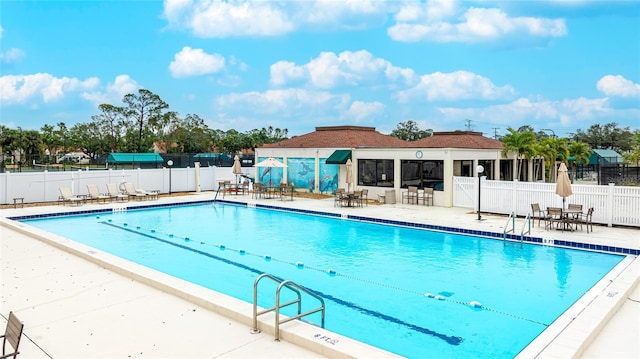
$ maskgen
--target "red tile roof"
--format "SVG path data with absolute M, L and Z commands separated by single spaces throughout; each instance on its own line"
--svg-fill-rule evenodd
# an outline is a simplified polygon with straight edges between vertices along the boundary
M 462 131 L 454 131 L 452 132 L 434 132 L 432 136 L 411 142 L 412 147 L 429 148 L 459 148 L 482 149 L 496 149 L 503 150 L 503 142 L 482 136 L 482 132 Z
M 352 126 L 329 126 L 327 127 L 316 127 L 315 131 L 275 143 L 263 145 L 263 148 L 350 148 L 373 147 L 390 147 L 394 148 L 405 147 L 415 147 L 414 145 L 406 141 L 377 132 L 374 127 Z

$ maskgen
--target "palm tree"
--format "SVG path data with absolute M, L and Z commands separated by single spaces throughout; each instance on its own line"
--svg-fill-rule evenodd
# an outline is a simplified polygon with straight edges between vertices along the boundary
M 569 145 L 569 154 L 574 158 L 573 165 L 571 166 L 572 178 L 571 176 L 572 183 L 575 178 L 578 165 L 582 163 L 586 165 L 589 163 L 589 158 L 592 152 L 588 144 L 583 142 L 572 141 Z
M 559 160 L 567 164 L 569 157 L 569 151 L 566 137 L 564 138 L 550 137 L 543 140 L 542 144 L 544 148 L 543 153 L 545 160 L 549 162 L 550 170 L 550 174 L 549 178 L 551 182 L 555 182 L 557 176 L 555 163 Z
M 536 142 L 536 138 L 534 133 L 527 129 L 523 132 L 520 132 L 510 127 L 506 130 L 510 133 L 503 136 L 502 141 L 504 147 L 502 154 L 505 158 L 510 151 L 516 154 L 517 168 L 514 178 L 519 179 L 520 174 L 522 171 L 523 159 L 532 157 L 534 153 L 534 146 Z

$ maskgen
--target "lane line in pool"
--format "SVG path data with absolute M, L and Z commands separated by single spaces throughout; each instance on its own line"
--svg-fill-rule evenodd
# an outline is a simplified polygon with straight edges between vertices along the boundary
M 334 301 L 335 303 L 352 308 L 362 313 L 404 326 L 409 329 L 441 339 L 451 345 L 458 345 L 464 340 L 462 337 L 446 335 L 402 320 L 379 312 L 362 307 L 358 305 L 335 297 L 313 289 L 307 288 L 316 294 L 328 300 Z M 256 274 L 261 274 L 264 272 L 249 266 L 214 255 L 210 253 L 189 247 L 185 245 L 176 243 L 145 233 L 139 231 L 140 227 L 137 226 L 138 229 L 127 228 L 128 225 L 121 226 L 105 221 L 98 222 L 103 224 L 122 230 L 149 238 L 179 248 L 199 254 L 249 271 Z M 172 238 L 181 238 L 184 240 L 190 241 L 187 237 L 178 237 L 172 234 L 164 234 Z M 204 242 L 198 242 L 201 244 L 207 244 Z M 246 254 L 255 255 L 248 253 Z

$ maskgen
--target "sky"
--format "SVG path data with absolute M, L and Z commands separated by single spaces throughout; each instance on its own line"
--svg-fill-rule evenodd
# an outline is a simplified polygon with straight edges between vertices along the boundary
M 44 125 L 88 123 L 104 103 L 124 107 L 123 96 L 144 88 L 160 96 L 181 118 L 193 113 L 201 117 L 210 128 L 243 132 L 270 126 L 288 130 L 289 137 L 312 132 L 316 126 L 356 125 L 373 127 L 387 135 L 402 122 L 413 121 L 422 129 L 438 131 L 473 130 L 490 137 L 504 135 L 509 127 L 529 126 L 563 138 L 596 124 L 617 123 L 620 128 L 640 129 L 640 0 L 615 1 L 553 0 L 515 1 L 427 1 L 337 0 L 262 1 L 171 0 L 161 1 L 4 1 L 0 2 L 0 124 L 8 127 L 39 130 Z

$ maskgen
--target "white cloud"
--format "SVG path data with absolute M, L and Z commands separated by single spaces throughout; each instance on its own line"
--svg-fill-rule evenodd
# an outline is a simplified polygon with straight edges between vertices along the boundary
M 11 64 L 20 62 L 26 55 L 24 51 L 21 50 L 16 48 L 12 48 L 4 52 L 0 52 L 0 63 L 7 64 Z
M 126 94 L 134 93 L 141 88 L 136 81 L 132 79 L 127 75 L 119 75 L 115 78 L 113 83 L 109 83 L 102 91 L 90 92 L 86 92 L 82 94 L 83 98 L 91 102 L 96 106 L 107 103 L 116 105 L 117 106 L 122 104 L 122 100 Z
M 611 97 L 636 98 L 640 97 L 640 84 L 636 84 L 620 75 L 608 75 L 601 78 L 597 83 L 597 89 L 606 96 Z
M 164 15 L 171 28 L 187 29 L 197 36 L 205 38 L 218 38 L 248 36 L 281 36 L 303 28 L 314 28 L 320 31 L 357 30 L 384 24 L 391 5 L 396 7 L 395 3 L 376 0 L 350 0 L 338 1 L 332 0 L 298 1 L 212 0 L 196 2 L 188 0 L 164 0 Z
M 405 42 L 430 41 L 439 42 L 463 42 L 468 43 L 488 41 L 494 41 L 504 37 L 514 36 L 544 38 L 565 36 L 567 32 L 565 21 L 561 19 L 554 19 L 527 17 L 510 17 L 500 9 L 494 8 L 469 8 L 459 16 L 454 4 L 447 1 L 441 1 L 434 4 L 430 2 L 419 5 L 413 4 L 400 10 L 396 15 L 397 24 L 390 27 L 386 32 L 393 40 Z
M 354 101 L 349 108 L 345 116 L 344 117 L 351 120 L 359 121 L 374 115 L 379 115 L 383 113 L 385 109 L 385 105 L 379 102 L 370 102 Z
M 350 99 L 348 95 L 335 95 L 327 92 L 317 91 L 311 91 L 300 89 L 285 89 L 283 90 L 271 90 L 263 92 L 258 92 L 234 93 L 222 96 L 217 99 L 217 106 L 221 109 L 231 110 L 236 109 L 257 113 L 275 114 L 286 116 L 296 112 L 321 111 L 341 108 L 345 108 Z
M 8 75 L 0 77 L 0 98 L 4 104 L 24 103 L 32 100 L 37 97 L 41 97 L 44 102 L 50 102 L 58 100 L 62 98 L 68 93 L 88 90 L 98 86 L 99 80 L 94 77 L 84 80 L 80 80 L 76 78 L 70 78 L 66 77 L 58 78 L 46 73 L 38 73 L 31 75 Z
M 193 49 L 187 46 L 174 55 L 174 60 L 169 64 L 169 69 L 173 77 L 177 78 L 210 74 L 218 72 L 224 69 L 225 63 L 224 57 L 218 54 L 207 54 L 201 49 Z
M 332 52 L 324 52 L 306 64 L 298 66 L 291 62 L 281 61 L 271 66 L 271 84 L 280 86 L 303 80 L 313 87 L 323 89 L 329 89 L 344 86 L 357 86 L 380 83 L 384 78 L 388 82 L 402 82 L 406 84 L 413 82 L 415 76 L 413 70 L 393 66 L 390 62 L 380 58 L 376 58 L 364 49 L 357 52 L 345 51 L 337 55 Z
M 419 83 L 415 86 L 406 90 L 398 91 L 395 95 L 400 103 L 406 103 L 414 100 L 423 101 L 423 100 L 434 101 L 483 100 L 490 100 L 507 99 L 513 97 L 516 92 L 512 87 L 507 85 L 500 87 L 492 83 L 488 78 L 465 71 L 457 71 L 452 73 L 444 73 L 438 72 L 431 74 L 422 76 Z
M 284 11 L 278 7 L 278 3 L 262 1 L 243 1 L 237 0 L 221 1 L 217 0 L 196 2 L 181 0 L 166 0 L 164 4 L 164 13 L 171 27 L 190 29 L 196 36 L 207 38 L 217 38 L 243 36 L 272 36 L 285 34 L 293 30 L 294 26 Z
M 549 126 L 573 129 L 581 127 L 583 123 L 591 123 L 595 120 L 613 119 L 617 116 L 626 117 L 632 116 L 635 111 L 637 117 L 640 113 L 637 108 L 629 110 L 617 110 L 610 107 L 606 98 L 590 99 L 580 97 L 575 99 L 566 99 L 558 101 L 542 100 L 533 101 L 525 98 L 520 98 L 509 103 L 478 108 L 450 108 L 443 107 L 438 109 L 448 118 L 470 118 L 482 122 L 516 127 L 520 124 L 534 124 L 542 128 Z

